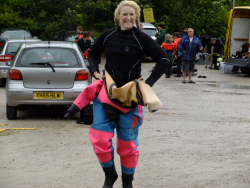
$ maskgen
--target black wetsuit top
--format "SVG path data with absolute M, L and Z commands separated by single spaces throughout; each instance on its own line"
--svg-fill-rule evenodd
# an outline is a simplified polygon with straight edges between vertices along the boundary
M 81 38 L 76 42 L 82 51 L 83 52 L 85 52 L 87 49 L 91 47 L 91 41 L 89 40 L 85 41 L 83 40 L 85 39 Z
M 105 70 L 111 75 L 118 87 L 120 87 L 132 80 L 137 79 L 141 77 L 141 65 L 144 54 L 150 56 L 156 63 L 156 65 L 150 76 L 144 81 L 151 86 L 161 77 L 169 63 L 169 61 L 166 54 L 163 50 L 151 37 L 134 27 L 129 30 L 123 30 L 119 27 L 105 31 L 90 48 L 89 57 L 90 68 L 92 75 L 95 71 L 99 72 L 98 62 L 98 58 L 104 51 L 106 58 Z

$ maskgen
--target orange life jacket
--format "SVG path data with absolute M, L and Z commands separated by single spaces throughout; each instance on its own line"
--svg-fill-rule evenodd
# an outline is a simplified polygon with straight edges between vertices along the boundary
M 78 34 L 78 38 L 73 41 L 76 42 L 81 38 L 84 38 L 84 35 L 82 34 Z
M 83 53 L 84 56 L 87 60 L 89 56 L 89 52 L 88 54 L 90 48 L 89 48 L 84 52 Z
M 162 48 L 168 50 L 174 50 L 175 47 L 176 49 L 176 44 L 174 43 L 168 43 L 164 42 L 163 44 L 162 42 Z
M 176 44 L 176 50 L 174 54 L 175 55 L 177 55 L 178 47 L 179 44 L 182 38 L 178 38 L 174 40 L 174 44 Z

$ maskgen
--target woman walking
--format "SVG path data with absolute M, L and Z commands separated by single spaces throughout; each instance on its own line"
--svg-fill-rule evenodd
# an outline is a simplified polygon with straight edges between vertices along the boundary
M 163 74 L 169 62 L 165 53 L 161 47 L 147 35 L 142 32 L 138 29 L 140 25 L 140 7 L 133 1 L 122 1 L 117 7 L 114 13 L 115 28 L 105 31 L 91 47 L 89 53 L 89 60 L 91 73 L 94 78 L 102 80 L 104 76 L 99 72 L 98 59 L 104 51 L 106 55 L 105 71 L 108 72 L 118 87 L 120 87 L 133 80 L 141 78 L 141 65 L 143 57 L 145 53 L 150 56 L 156 61 L 156 65 L 150 76 L 145 81 L 148 85 L 152 86 Z M 108 118 L 105 108 L 98 96 L 93 102 L 94 117 L 94 121 L 91 126 L 89 135 L 92 145 L 105 174 L 105 180 L 103 188 L 112 188 L 114 183 L 118 177 L 114 164 L 114 148 L 112 142 L 115 129 L 117 134 L 117 151 L 120 156 L 122 175 L 123 188 L 133 188 L 132 184 L 133 178 L 138 161 L 139 152 L 138 149 L 138 136 L 139 128 L 142 123 L 144 118 L 142 106 L 141 105 L 137 105 L 127 113 L 121 114 L 114 119 Z

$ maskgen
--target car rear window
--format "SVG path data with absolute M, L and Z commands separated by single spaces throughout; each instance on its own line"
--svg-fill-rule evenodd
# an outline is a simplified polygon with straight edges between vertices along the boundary
M 34 67 L 43 66 L 38 64 L 41 63 L 49 63 L 54 67 L 63 67 L 67 68 L 72 67 L 82 67 L 82 65 L 78 56 L 75 51 L 76 50 L 64 48 L 34 48 L 30 49 L 24 49 L 20 54 L 17 60 L 16 67 Z
M 9 42 L 7 45 L 6 51 L 5 54 L 8 54 L 6 55 L 16 53 L 18 49 L 22 43 L 23 42 Z

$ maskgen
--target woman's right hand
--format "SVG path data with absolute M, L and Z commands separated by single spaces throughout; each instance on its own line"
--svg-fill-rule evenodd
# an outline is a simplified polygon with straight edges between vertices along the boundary
M 103 75 L 102 75 L 96 71 L 95 70 L 94 75 L 95 78 L 103 81 Z

